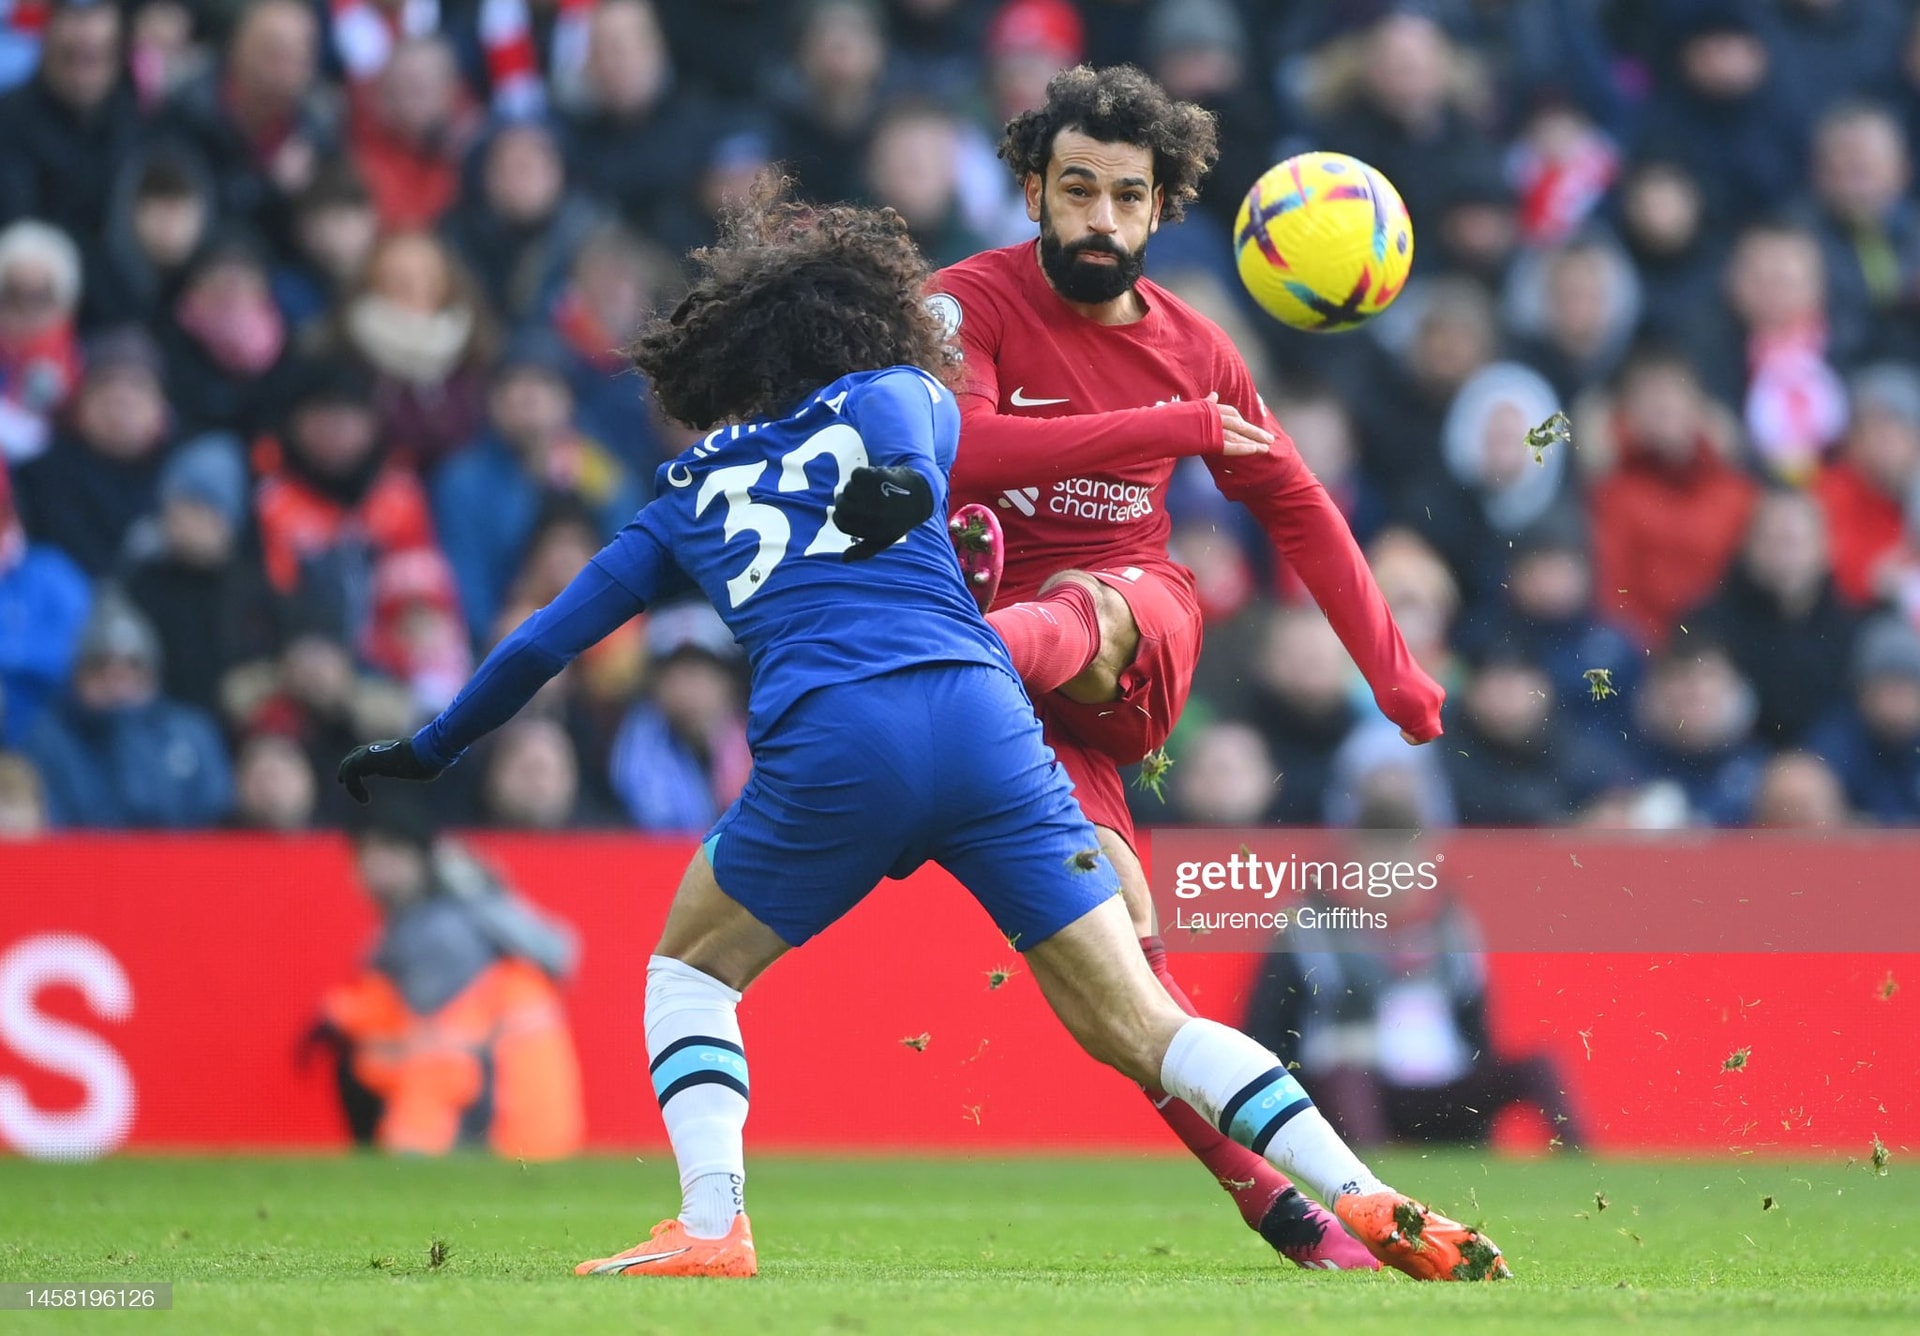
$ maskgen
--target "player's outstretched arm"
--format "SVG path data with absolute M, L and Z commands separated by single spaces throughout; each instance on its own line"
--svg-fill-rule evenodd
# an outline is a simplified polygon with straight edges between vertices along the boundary
M 1134 465 L 1187 456 L 1224 453 L 1232 441 L 1237 450 L 1264 451 L 1266 442 L 1235 414 L 1236 430 L 1230 435 L 1220 406 L 1201 401 L 1047 418 L 1029 418 L 1000 412 L 996 403 L 974 392 L 960 395 L 962 445 L 951 474 L 954 490 L 975 495 L 1021 486 L 1044 485 L 1089 472 L 1112 472 Z
M 669 561 L 650 532 L 636 522 L 593 559 L 550 604 L 533 614 L 496 646 L 449 706 L 411 738 L 389 739 L 358 748 L 342 761 L 337 777 L 357 802 L 368 803 L 367 778 L 378 777 L 413 780 L 432 780 L 478 740 L 514 716 L 540 688 L 576 657 L 643 610 Z
M 1283 435 L 1280 446 L 1270 455 L 1254 459 L 1208 459 L 1209 466 L 1224 494 L 1247 505 L 1287 561 L 1297 572 L 1366 679 L 1383 714 L 1402 729 L 1409 742 L 1422 743 L 1440 736 L 1444 690 L 1413 658 L 1344 516 Z

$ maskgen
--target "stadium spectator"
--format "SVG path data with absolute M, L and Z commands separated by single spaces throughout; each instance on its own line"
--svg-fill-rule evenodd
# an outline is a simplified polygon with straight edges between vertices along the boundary
M 1715 221 L 1708 216 L 1706 201 L 1698 181 L 1683 163 L 1651 150 L 1628 167 L 1614 194 L 1617 231 L 1638 275 L 1644 301 L 1639 334 L 1671 342 L 1697 323 L 1701 307 L 1717 299 L 1725 258 Z
M 120 566 L 129 529 L 155 507 L 158 479 L 169 436 L 169 411 L 163 390 L 159 353 L 145 333 L 132 327 L 100 335 L 86 346 L 86 367 L 73 404 L 70 430 L 59 434 L 46 452 L 20 468 L 16 484 L 19 508 L 30 535 L 67 552 L 91 578 L 111 574 Z
M 1316 825 L 1333 755 L 1359 721 L 1360 713 L 1349 691 L 1350 662 L 1326 618 L 1313 608 L 1276 608 L 1264 616 L 1265 627 L 1249 665 L 1247 699 L 1241 707 L 1245 717 L 1261 736 L 1282 781 L 1272 812 L 1274 819 L 1289 824 Z
M 1517 188 L 1521 239 L 1529 247 L 1551 250 L 1573 242 L 1601 204 L 1620 169 L 1620 155 L 1615 143 L 1574 104 L 1553 95 L 1544 95 L 1518 128 L 1518 135 L 1508 155 L 1509 169 Z
M 1427 856 L 1418 808 L 1387 786 L 1369 794 L 1345 849 L 1351 859 L 1370 866 L 1406 864 L 1414 873 L 1385 900 L 1331 887 L 1313 898 L 1320 908 L 1389 909 L 1387 931 L 1290 926 L 1288 947 L 1267 953 L 1249 1005 L 1245 1028 L 1314 1085 L 1316 1102 L 1345 1137 L 1358 1146 L 1431 1142 L 1485 1144 L 1496 1119 L 1512 1106 L 1535 1109 L 1559 1145 L 1579 1146 L 1583 1135 L 1554 1064 L 1543 1054 L 1512 1058 L 1495 1047 L 1488 1018 L 1487 969 L 1481 925 L 1442 883 L 1430 889 L 1417 873 Z
M 126 75 L 122 12 L 116 5 L 58 0 L 46 14 L 39 69 L 34 79 L 0 99 L 0 224 L 31 217 L 61 229 L 79 244 L 85 270 L 90 274 L 101 269 L 113 189 L 138 142 L 141 126 L 133 88 Z
M 676 73 L 685 75 L 690 87 L 714 99 L 734 104 L 748 103 L 766 96 L 765 81 L 781 55 L 791 23 L 790 5 L 783 0 L 730 0 L 717 6 L 709 0 L 656 0 L 659 17 L 675 62 Z
M 1876 356 L 1911 355 L 1920 350 L 1913 321 L 1916 291 L 1920 289 L 1920 218 L 1908 196 L 1913 171 L 1903 128 L 1887 109 L 1867 102 L 1837 103 L 1819 123 L 1815 137 L 1812 177 L 1817 203 L 1813 226 L 1821 247 L 1827 284 L 1826 317 L 1835 330 L 1834 346 Z
M 512 327 L 545 313 L 560 288 L 576 250 L 604 219 L 602 209 L 570 187 L 566 165 L 553 129 L 543 122 L 527 121 L 501 125 L 477 151 L 460 199 L 443 218 L 440 232 L 479 280 L 494 314 Z
M 583 809 L 589 812 L 622 810 L 608 779 L 612 743 L 621 721 L 643 685 L 649 666 L 643 618 L 630 621 L 584 653 L 541 692 L 529 710 L 557 720 L 568 732 L 580 765 Z M 596 516 L 571 498 L 558 497 L 546 501 L 501 612 L 482 640 L 491 643 L 551 601 L 603 545 Z
M 1057 72 L 1081 62 L 1086 52 L 1086 31 L 1083 19 L 1070 0 L 1005 0 L 993 15 L 984 41 L 988 68 L 985 81 L 990 107 L 987 119 L 996 130 L 1008 120 L 1044 104 L 1046 85 Z
M 363 273 L 380 231 L 380 223 L 364 181 L 349 161 L 341 158 L 324 164 L 294 204 L 294 255 L 273 270 L 272 293 L 300 345 L 325 335 L 315 329 L 321 319 L 347 298 Z
M 1543 375 L 1564 402 L 1571 403 L 1584 392 L 1603 386 L 1618 368 L 1641 321 L 1641 286 L 1630 260 L 1613 241 L 1593 233 L 1557 249 L 1525 257 L 1517 263 L 1509 283 L 1508 324 L 1521 336 L 1515 358 Z
M 1503 573 L 1504 550 L 1513 537 L 1558 506 L 1570 504 L 1567 487 L 1570 476 L 1566 449 L 1556 446 L 1537 453 L 1527 448 L 1527 433 L 1561 409 L 1553 387 L 1539 374 L 1518 363 L 1495 363 L 1480 370 L 1459 389 L 1442 426 L 1442 449 L 1450 486 L 1423 489 L 1420 532 L 1434 544 L 1463 588 L 1463 597 L 1470 607 L 1494 596 Z
M 421 717 L 430 717 L 450 702 L 472 672 L 473 660 L 467 626 L 460 610 L 453 572 L 445 557 L 435 548 L 423 546 L 388 552 L 373 567 L 372 614 L 361 648 L 361 658 L 372 668 L 406 687 Z
M 1281 781 L 1261 734 L 1248 724 L 1231 721 L 1203 723 L 1180 739 L 1175 764 L 1167 776 L 1165 813 L 1154 817 L 1170 824 L 1200 826 L 1249 826 L 1269 821 Z
M 1767 37 L 1789 81 L 1801 115 L 1814 119 L 1845 98 L 1848 88 L 1879 89 L 1895 78 L 1911 7 L 1898 0 L 1780 0 L 1774 7 Z
M 1474 374 L 1495 360 L 1500 336 L 1493 300 L 1481 283 L 1455 275 L 1411 286 L 1399 301 L 1407 308 L 1399 317 L 1410 329 L 1403 345 L 1389 348 L 1374 343 L 1358 358 L 1344 358 L 1350 369 L 1330 368 L 1329 378 L 1345 392 L 1361 427 L 1363 472 L 1387 495 L 1397 514 L 1409 522 L 1425 513 L 1424 493 L 1444 475 L 1440 426 L 1455 395 Z
M 1358 431 L 1353 412 L 1341 397 L 1324 386 L 1314 386 L 1297 393 L 1272 393 L 1265 395 L 1277 420 L 1284 426 L 1305 463 L 1338 506 L 1358 541 L 1365 546 L 1386 522 L 1387 503 L 1376 484 L 1361 472 Z
M 0 752 L 0 841 L 34 839 L 46 834 L 50 827 L 45 795 L 38 773 L 27 758 L 16 753 Z
M 455 847 L 437 845 L 433 823 L 415 806 L 389 800 L 355 823 L 354 850 L 358 875 L 381 920 L 364 973 L 327 993 L 309 1044 L 332 1051 L 346 1121 L 354 1141 L 396 1154 L 440 1155 L 468 1146 L 523 1160 L 556 1159 L 578 1151 L 584 1128 L 580 1071 L 557 987 L 572 973 L 578 952 L 570 928 L 522 900 L 492 872 Z
M 1138 46 L 1147 70 L 1174 98 L 1199 104 L 1214 114 L 1220 135 L 1220 157 L 1201 185 L 1197 206 L 1205 212 L 1204 225 L 1217 229 L 1230 228 L 1248 188 L 1271 166 L 1282 159 L 1280 126 L 1270 93 L 1247 58 L 1252 49 L 1245 23 L 1232 0 L 1155 0 L 1148 8 Z
M 249 481 L 241 448 L 232 438 L 206 435 L 183 444 L 165 463 L 158 481 L 158 514 L 134 530 L 129 543 L 125 588 L 130 599 L 153 624 L 161 644 L 162 689 L 166 695 L 211 713 L 222 711 L 222 689 L 235 668 L 269 659 L 277 652 L 282 618 L 255 553 L 245 545 L 250 513 Z
M 1520 223 L 1515 194 L 1500 163 L 1490 159 L 1463 164 L 1440 199 L 1437 233 L 1422 240 L 1422 270 L 1459 275 L 1475 281 L 1492 291 L 1504 285 L 1510 266 L 1519 253 Z
M 312 830 L 316 814 L 318 782 L 309 758 L 292 739 L 278 733 L 264 732 L 249 736 L 240 746 L 235 765 L 235 804 L 230 823 L 234 828 L 282 833 Z
M 481 799 L 478 824 L 497 829 L 558 831 L 611 824 L 582 790 L 579 760 L 572 740 L 563 726 L 551 718 L 523 717 L 502 730 L 487 755 L 481 780 Z
M 635 825 L 644 830 L 663 833 L 695 833 L 707 829 L 743 789 L 753 762 L 746 743 L 745 717 L 735 669 L 740 652 L 719 616 L 703 603 L 656 609 L 648 615 L 647 644 L 652 663 L 647 697 L 634 705 L 621 725 L 613 746 L 610 782 Z
M 1705 0 L 1696 4 L 1667 7 L 1663 56 L 1671 67 L 1660 72 L 1661 86 L 1644 115 L 1639 134 L 1641 143 L 1677 157 L 1706 191 L 1710 212 L 1729 223 L 1749 219 L 1794 197 L 1807 135 L 1786 71 L 1768 50 L 1759 7 L 1740 0 Z
M 196 37 L 196 15 L 183 0 L 150 0 L 134 9 L 129 17 L 129 68 L 143 113 L 150 113 L 204 71 L 211 62 L 211 55 Z
M 411 36 L 397 43 L 367 96 L 355 99 L 350 118 L 349 149 L 372 196 L 382 226 L 410 230 L 432 227 L 459 195 L 462 165 L 480 126 L 480 113 L 465 86 L 452 43 L 440 35 Z
M 976 95 L 982 73 L 980 55 L 989 14 L 985 5 L 975 0 L 893 0 L 888 14 L 893 74 L 901 86 L 916 89 L 949 105 L 960 104 Z
M 299 0 L 249 0 L 235 21 L 220 62 L 172 94 L 154 121 L 153 137 L 195 155 L 202 170 L 212 178 L 221 221 L 257 232 L 278 252 L 290 247 L 290 202 L 310 181 L 319 162 L 337 150 L 341 130 L 338 104 L 318 78 L 318 24 L 313 10 Z
M 154 329 L 167 319 L 167 302 L 177 293 L 187 265 L 199 254 L 214 225 L 218 208 L 211 178 L 191 155 L 175 150 L 162 149 L 145 153 L 125 170 L 108 220 L 101 268 L 89 271 L 89 304 L 103 307 L 102 322 L 133 322 Z
M 1825 521 L 1818 502 L 1805 491 L 1775 490 L 1764 495 L 1754 509 L 1741 556 L 1714 599 L 1682 620 L 1691 634 L 1703 634 L 1725 645 L 1736 667 L 1755 689 L 1758 711 L 1756 734 L 1771 747 L 1798 743 L 1829 702 L 1842 696 L 1856 627 L 1854 614 L 1843 605 L 1833 587 Z
M 265 254 L 251 238 L 232 232 L 212 238 L 184 269 L 176 293 L 167 299 L 171 318 L 163 326 L 161 342 L 165 358 L 165 385 L 180 428 L 187 432 L 222 431 L 248 438 L 269 428 L 284 402 L 292 372 L 287 325 L 273 298 L 270 271 Z
M 297 601 L 306 624 L 331 628 L 333 634 L 351 642 L 366 632 L 374 563 L 384 554 L 434 544 L 433 526 L 425 495 L 414 475 L 393 462 L 370 404 L 368 378 L 348 362 L 322 361 L 298 366 L 296 384 L 287 398 L 278 438 L 264 441 L 258 451 L 255 508 L 267 577 L 280 596 Z
M 656 228 L 694 184 L 709 150 L 713 107 L 677 87 L 672 60 L 651 0 L 603 0 L 592 8 L 585 70 L 586 105 L 568 120 L 568 159 L 571 178 L 582 188 L 616 209 L 628 226 L 644 231 Z
M 1883 363 L 1858 372 L 1850 382 L 1851 417 L 1848 433 L 1835 458 L 1826 465 L 1811 488 L 1822 504 L 1832 542 L 1834 579 L 1843 598 L 1857 607 L 1894 594 L 1902 561 L 1903 511 L 1920 477 L 1920 378 L 1911 367 Z
M 565 287 L 553 305 L 548 322 L 571 356 L 569 378 L 582 431 L 614 451 L 639 480 L 648 480 L 671 453 L 665 451 L 651 408 L 646 385 L 625 354 L 625 344 L 651 310 L 671 306 L 678 271 L 673 260 L 620 225 L 611 224 L 595 231 L 579 249 Z
M 1851 699 L 1839 703 L 1808 737 L 1808 747 L 1830 765 L 1843 783 L 1850 806 L 1868 820 L 1884 824 L 1911 824 L 1920 819 L 1920 632 L 1902 620 L 1883 616 L 1864 627 L 1854 649 Z
M 1413 658 L 1442 685 L 1451 684 L 1453 668 L 1449 637 L 1463 607 L 1459 583 L 1434 549 L 1418 535 L 1402 527 L 1383 530 L 1366 551 L 1378 583 Z M 1356 701 L 1369 699 L 1356 677 Z
M 290 738 L 303 752 L 313 773 L 331 779 L 343 748 L 350 749 L 355 738 L 382 731 L 403 731 L 419 718 L 406 690 L 378 676 L 361 671 L 347 646 L 325 631 L 295 625 L 276 659 L 235 674 L 223 694 L 232 731 L 241 736 L 270 732 Z M 318 824 L 337 827 L 350 813 L 352 805 L 338 784 L 323 783 L 317 800 Z
M 1651 347 L 1631 357 L 1619 376 L 1614 401 L 1600 426 L 1601 451 L 1614 465 L 1590 490 L 1590 510 L 1596 574 L 1603 615 L 1617 622 L 1646 646 L 1657 648 L 1670 636 L 1678 616 L 1701 603 L 1718 585 L 1745 532 L 1756 495 L 1756 485 L 1722 454 L 1724 435 L 1686 360 L 1674 353 Z
M 1448 702 L 1447 745 L 1442 756 L 1463 826 L 1558 826 L 1614 776 L 1595 754 L 1586 733 L 1558 726 L 1565 702 L 1559 685 L 1550 678 L 1529 646 L 1491 635 L 1468 641 L 1464 654 L 1470 671 L 1460 691 Z
M 71 240 L 56 227 L 25 219 L 0 231 L 0 456 L 19 464 L 46 449 L 55 417 L 66 404 L 77 383 L 79 368 L 76 315 L 83 285 L 80 253 Z
M 1828 831 L 1842 829 L 1855 823 L 1839 779 L 1821 758 L 1809 752 L 1793 750 L 1776 753 L 1768 762 L 1761 776 L 1750 819 L 1751 825 L 1761 828 Z
M 881 104 L 888 51 L 882 16 L 875 0 L 812 0 L 801 9 L 791 63 L 776 82 L 774 95 L 780 154 L 808 197 L 825 200 L 853 199 L 861 196 L 861 174 Z
M 956 119 L 936 105 L 904 100 L 891 107 L 876 123 L 868 149 L 866 193 L 875 203 L 892 207 L 908 222 L 917 244 L 937 267 L 953 263 L 986 248 L 985 239 L 972 232 L 960 204 L 959 155 L 961 129 Z
M 61 694 L 68 682 L 93 598 L 85 574 L 60 550 L 29 539 L 16 514 L 7 464 L 0 458 L 0 749 L 22 744 L 45 702 Z
M 1673 780 L 1684 789 L 1693 825 L 1736 826 L 1744 823 L 1753 801 L 1767 753 L 1753 737 L 1757 706 L 1754 689 L 1740 674 L 1724 647 L 1701 636 L 1681 636 L 1656 656 L 1640 694 L 1632 703 L 1638 766 L 1647 776 Z
M 1316 147 L 1351 154 L 1382 172 L 1394 184 L 1407 207 L 1416 235 L 1435 234 L 1453 165 L 1490 153 L 1491 147 L 1470 115 L 1471 82 L 1460 77 L 1459 53 L 1441 24 L 1420 8 L 1400 8 L 1379 19 L 1358 40 L 1357 50 L 1337 46 L 1323 53 L 1323 85 L 1313 100 L 1324 109 Z
M 1584 529 L 1576 515 L 1561 511 L 1550 514 L 1517 536 L 1505 570 L 1499 603 L 1481 608 L 1463 624 L 1460 638 L 1516 647 L 1544 672 L 1559 703 L 1554 726 L 1584 733 L 1592 740 L 1615 739 L 1627 726 L 1623 703 L 1634 695 L 1642 653 L 1623 633 L 1595 616 L 1593 566 Z M 1593 670 L 1605 671 L 1612 692 L 1596 694 L 1586 675 Z
M 488 428 L 444 467 L 432 484 L 434 512 L 441 540 L 457 577 L 461 605 L 476 641 L 488 634 L 546 498 L 557 493 L 578 499 L 594 513 L 603 542 L 627 522 L 645 497 L 640 483 L 602 446 L 576 427 L 568 351 L 553 334 L 536 328 L 514 337 L 503 355 L 488 392 Z
M 227 814 L 232 802 L 231 770 L 218 727 L 206 713 L 163 696 L 160 691 L 160 647 L 152 627 L 119 591 L 109 589 L 97 598 L 80 641 L 70 696 L 48 705 L 31 728 L 23 748 L 44 779 L 51 822 L 57 827 L 185 829 L 215 825 Z
M 471 440 L 483 420 L 487 376 L 499 341 L 481 285 L 439 238 L 424 232 L 395 232 L 374 243 L 358 282 L 346 292 L 323 337 L 322 346 L 329 354 L 350 358 L 370 374 L 372 399 L 383 435 L 402 462 L 430 472 Z
M 1853 331 L 1827 323 L 1825 266 L 1814 234 L 1797 225 L 1768 222 L 1750 226 L 1738 236 L 1726 273 L 1726 306 L 1703 311 L 1686 337 L 1708 389 L 1724 403 L 1738 407 L 1758 463 L 1777 478 L 1797 484 L 1806 482 L 1846 425 L 1845 390 L 1836 370 L 1858 351 L 1837 341 Z

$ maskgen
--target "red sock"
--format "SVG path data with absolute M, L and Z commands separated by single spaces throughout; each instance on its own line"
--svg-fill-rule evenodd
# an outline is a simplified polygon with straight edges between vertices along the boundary
M 1276 1199 L 1292 1185 L 1289 1179 L 1263 1158 L 1228 1138 L 1185 1102 L 1151 1088 L 1145 1092 L 1165 1122 L 1234 1199 L 1247 1225 L 1257 1230 Z M 1157 937 L 1141 938 L 1140 945 L 1152 970 L 1175 1003 L 1190 1015 L 1200 1014 L 1169 974 L 1163 940 Z
M 1065 580 L 1040 598 L 999 608 L 986 616 L 1006 644 L 1018 674 L 1034 696 L 1051 692 L 1080 674 L 1091 663 L 1101 646 L 1097 606 L 1092 592 L 1076 581 Z

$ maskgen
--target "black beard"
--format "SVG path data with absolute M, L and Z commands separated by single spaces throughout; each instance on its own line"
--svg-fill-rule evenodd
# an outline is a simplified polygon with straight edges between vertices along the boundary
M 1069 244 L 1063 243 L 1043 218 L 1040 242 L 1040 258 L 1043 270 L 1053 288 L 1066 300 L 1080 304 L 1097 305 L 1108 303 L 1130 292 L 1143 275 L 1145 244 L 1136 252 L 1125 251 L 1107 237 L 1094 235 Z M 1093 253 L 1114 256 L 1115 263 L 1081 262 L 1081 256 Z

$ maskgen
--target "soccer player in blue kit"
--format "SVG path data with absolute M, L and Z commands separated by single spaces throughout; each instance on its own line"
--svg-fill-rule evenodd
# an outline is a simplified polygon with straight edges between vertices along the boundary
M 1185 1014 L 1154 978 L 1139 950 L 1115 877 L 1050 750 L 1004 646 L 977 609 L 941 521 L 960 424 L 941 327 L 920 300 L 929 270 L 892 211 L 798 205 L 770 177 L 730 217 L 719 243 L 694 255 L 703 272 L 680 308 L 641 332 L 632 352 L 668 415 L 711 434 L 659 470 L 655 499 L 549 604 L 500 642 L 449 707 L 412 737 L 363 745 L 341 762 L 340 780 L 364 803 L 367 778 L 432 779 L 574 658 L 630 618 L 691 583 L 710 599 L 750 655 L 752 779 L 691 859 L 647 969 L 645 1031 L 652 1078 L 681 1175 L 683 1207 L 636 1247 L 576 1267 L 583 1274 L 753 1276 L 758 1264 L 743 1196 L 748 1069 L 735 1010 L 743 989 L 785 952 L 830 926 L 881 881 L 937 861 L 970 890 L 1024 957 L 1054 1011 L 1086 1051 L 1133 1079 L 1184 1098 L 1227 1133 L 1313 1188 L 1382 1261 L 1424 1280 L 1488 1279 L 1508 1274 L 1491 1241 L 1386 1187 L 1347 1148 L 1273 1053 L 1228 1026 Z

